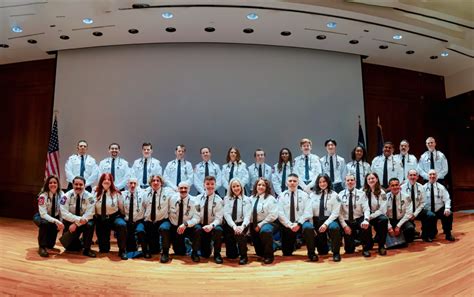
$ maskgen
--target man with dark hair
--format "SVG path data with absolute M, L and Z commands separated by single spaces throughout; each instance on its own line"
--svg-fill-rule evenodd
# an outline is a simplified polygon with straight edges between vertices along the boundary
M 102 175 L 104 173 L 111 173 L 114 179 L 114 184 L 120 191 L 124 191 L 128 179 L 130 174 L 130 170 L 128 162 L 124 158 L 119 157 L 120 153 L 120 145 L 117 143 L 113 143 L 109 145 L 109 151 L 110 157 L 103 159 L 99 164 L 99 175 Z
M 392 178 L 396 178 L 403 181 L 403 170 L 401 165 L 399 161 L 394 158 L 393 153 L 394 152 L 393 143 L 389 141 L 385 141 L 383 149 L 383 154 L 374 158 L 371 166 L 372 172 L 375 172 L 379 176 L 382 187 L 385 192 L 389 192 L 390 190 L 388 181 Z
M 265 152 L 262 148 L 258 148 L 254 153 L 255 163 L 254 163 L 248 167 L 249 177 L 249 186 L 248 184 L 249 189 L 252 189 L 258 178 L 262 177 L 268 180 L 272 180 L 272 167 L 269 165 L 265 163 Z
M 136 177 L 142 189 L 145 189 L 149 187 L 149 177 L 152 175 L 162 175 L 162 168 L 159 160 L 152 157 L 153 150 L 152 148 L 152 144 L 148 142 L 142 143 L 142 157 L 134 161 L 132 168 L 132 173 L 134 177 Z
M 412 202 L 409 196 L 406 195 L 400 191 L 400 182 L 398 178 L 390 178 L 389 184 L 391 192 L 387 194 L 387 216 L 389 219 L 388 228 L 388 232 L 390 236 L 399 236 L 402 231 L 405 238 L 406 243 L 410 243 L 413 242 L 415 234 L 415 228 L 414 224 L 409 220 L 412 215 Z
M 211 155 L 212 157 L 211 151 L 209 147 L 202 147 L 200 150 L 202 161 L 196 164 L 194 171 L 194 179 L 193 183 L 198 193 L 204 193 L 205 190 L 203 186 L 204 184 L 204 180 L 206 176 L 212 176 L 215 178 L 216 186 L 215 184 L 216 190 L 220 188 L 222 183 L 221 182 L 221 171 L 220 166 L 211 160 Z
M 336 154 L 336 150 L 337 142 L 332 139 L 327 139 L 324 144 L 327 151 L 327 155 L 321 158 L 320 160 L 322 168 L 324 174 L 327 174 L 330 178 L 333 185 L 334 190 L 338 193 L 343 190 L 344 173 L 346 165 L 344 158 Z
M 185 160 L 186 146 L 182 144 L 181 145 L 177 145 L 175 151 L 176 159 L 171 161 L 166 165 L 163 176 L 167 187 L 172 188 L 176 193 L 178 190 L 178 186 L 181 181 L 184 181 L 191 185 L 193 181 L 193 170 L 192 166 L 190 162 Z
M 88 145 L 85 140 L 79 140 L 77 144 L 77 154 L 71 155 L 68 159 L 65 164 L 65 168 L 66 178 L 68 182 L 68 186 L 67 190 L 73 189 L 72 180 L 77 176 L 83 177 L 85 180 L 85 189 L 90 192 L 92 191 L 92 185 L 96 182 L 98 178 L 99 170 L 96 162 L 94 158 L 87 154 Z

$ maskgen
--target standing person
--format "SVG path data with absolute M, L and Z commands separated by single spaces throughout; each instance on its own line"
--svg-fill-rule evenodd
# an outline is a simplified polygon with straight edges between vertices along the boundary
M 87 154 L 88 145 L 85 140 L 79 140 L 77 144 L 77 154 L 71 155 L 68 159 L 65 164 L 65 168 L 66 178 L 68 182 L 68 191 L 73 188 L 72 181 L 76 176 L 82 176 L 86 181 L 86 191 L 91 192 L 92 190 L 92 185 L 97 181 L 99 170 L 96 162 L 94 158 Z
M 436 170 L 437 176 L 438 177 L 437 182 L 443 184 L 444 184 L 444 180 L 448 172 L 448 162 L 446 156 L 440 151 L 436 150 L 436 140 L 432 137 L 428 137 L 426 140 L 426 146 L 429 150 L 425 152 L 420 157 L 417 170 L 426 183 L 429 179 L 429 170 Z
M 319 255 L 327 255 L 329 250 L 328 243 L 328 236 L 331 241 L 331 250 L 333 254 L 333 260 L 338 263 L 341 259 L 340 254 L 340 248 L 342 243 L 341 230 L 338 219 L 340 214 L 341 202 L 337 193 L 333 190 L 332 190 L 330 177 L 326 175 L 319 175 L 316 180 L 315 191 L 310 196 L 312 207 L 312 212 L 314 229 L 317 233 L 316 240 L 316 244 Z
M 111 173 L 114 180 L 114 183 L 119 190 L 122 191 L 124 190 L 128 179 L 130 174 L 130 170 L 128 162 L 124 159 L 120 157 L 120 145 L 117 143 L 113 143 L 109 145 L 109 151 L 110 157 L 103 159 L 99 164 L 99 175 L 102 175 L 104 173 Z
M 229 181 L 235 177 L 240 179 L 239 180 L 244 184 L 244 188 L 248 184 L 249 180 L 249 172 L 248 174 L 246 163 L 241 160 L 240 151 L 235 147 L 229 147 L 226 158 L 226 163 L 222 167 L 222 186 L 227 190 L 229 183 Z
M 204 192 L 204 180 L 206 176 L 213 176 L 216 180 L 216 189 L 220 188 L 222 184 L 221 179 L 221 170 L 218 164 L 217 164 L 211 160 L 211 155 L 212 157 L 211 151 L 209 147 L 202 147 L 200 150 L 202 161 L 195 166 L 194 173 L 194 180 L 193 184 L 199 194 Z
M 272 167 L 269 165 L 265 163 L 265 156 L 266 158 L 265 151 L 261 148 L 257 148 L 254 153 L 255 163 L 254 163 L 248 167 L 249 179 L 249 183 L 248 185 L 251 190 L 255 184 L 257 179 L 262 177 L 266 179 L 271 180 L 272 178 Z
M 119 204 L 119 200 L 122 200 L 121 194 L 115 186 L 113 182 L 113 176 L 109 173 L 103 173 L 100 178 L 94 196 L 96 202 L 95 207 L 96 234 L 98 239 L 99 249 L 100 253 L 108 253 L 110 250 L 110 236 L 111 230 L 116 230 L 119 249 L 119 256 L 123 261 L 128 259 L 126 251 L 127 225 L 123 218 L 120 217 Z
M 400 152 L 399 154 L 394 156 L 395 160 L 399 163 L 400 163 L 402 168 L 403 178 L 401 181 L 403 183 L 405 182 L 409 171 L 417 168 L 418 163 L 417 159 L 414 155 L 410 154 L 409 153 L 409 143 L 407 140 L 403 139 L 400 143 L 400 144 L 399 148 Z
M 383 155 L 378 156 L 373 159 L 371 167 L 372 172 L 377 173 L 381 180 L 382 189 L 386 192 L 390 191 L 389 185 L 388 183 L 391 178 L 398 178 L 399 180 L 403 179 L 403 171 L 400 163 L 394 158 L 393 153 L 394 150 L 392 141 L 385 141 L 383 149 Z
M 142 192 L 142 196 L 146 206 L 145 215 L 144 214 L 145 221 L 146 241 L 147 251 L 145 254 L 145 258 L 151 258 L 151 254 L 156 254 L 162 251 L 160 262 L 165 263 L 169 261 L 169 251 L 171 238 L 170 235 L 171 225 L 169 219 L 170 204 L 171 198 L 175 193 L 171 188 L 164 187 L 165 182 L 161 176 L 157 175 L 150 175 L 150 187 Z M 160 247 L 160 241 L 162 246 L 162 250 Z
M 151 175 L 162 175 L 162 168 L 159 160 L 152 157 L 153 150 L 152 143 L 146 142 L 142 144 L 142 157 L 134 161 L 132 168 L 132 173 L 134 177 L 136 177 L 139 182 L 142 189 L 145 189 L 149 187 L 149 179 Z
M 96 253 L 91 250 L 92 241 L 94 229 L 94 222 L 93 218 L 95 211 L 95 205 L 96 201 L 94 196 L 85 190 L 85 178 L 78 176 L 72 180 L 73 185 L 73 189 L 69 191 L 62 197 L 60 202 L 61 216 L 64 223 L 64 233 L 68 231 L 74 234 L 74 238 L 70 245 L 66 247 L 66 250 L 80 250 L 83 245 L 83 255 L 90 257 L 96 257 Z M 79 239 L 82 233 L 82 240 Z
M 428 211 L 428 216 L 434 216 L 435 218 L 433 223 L 428 229 L 429 238 L 434 239 L 438 233 L 437 224 L 438 219 L 441 220 L 443 230 L 445 235 L 445 239 L 449 241 L 455 241 L 455 239 L 451 232 L 452 230 L 453 218 L 453 214 L 451 211 L 451 201 L 449 193 L 443 185 L 437 181 L 437 173 L 435 169 L 428 170 L 429 182 L 422 186 L 425 193 L 425 207 Z
M 339 221 L 344 231 L 344 247 L 346 254 L 351 254 L 355 252 L 356 245 L 355 242 L 356 238 L 359 238 L 363 246 L 363 257 L 370 257 L 370 236 L 371 238 L 369 223 L 370 212 L 367 199 L 364 192 L 355 188 L 355 179 L 354 175 L 347 175 L 345 179 L 346 185 L 346 189 L 339 193 L 339 197 L 341 201 L 341 208 L 339 217 Z
M 363 191 L 364 191 L 367 198 L 370 211 L 369 221 L 371 226 L 375 227 L 376 235 L 376 240 L 378 244 L 378 251 L 379 255 L 386 255 L 386 249 L 385 245 L 388 232 L 388 219 L 386 215 L 387 211 L 387 197 L 385 192 L 381 188 L 380 182 L 377 173 L 368 173 L 365 178 Z M 372 248 L 374 239 L 370 235 L 370 249 Z
M 387 215 L 389 219 L 388 228 L 388 232 L 390 236 L 398 236 L 402 231 L 405 238 L 406 243 L 410 243 L 413 242 L 415 234 L 415 228 L 413 223 L 409 219 L 412 214 L 412 203 L 411 198 L 400 192 L 400 182 L 397 178 L 393 178 L 389 180 L 389 185 L 391 190 L 387 197 L 388 201 L 387 204 Z
M 278 163 L 274 165 L 272 177 L 272 182 L 274 191 L 277 197 L 281 195 L 281 193 L 287 190 L 287 186 L 286 182 L 287 178 L 290 174 L 294 172 L 294 168 L 292 155 L 291 151 L 287 148 L 282 148 L 279 153 L 279 159 Z
M 244 187 L 238 178 L 233 178 L 230 182 L 226 197 L 224 199 L 224 217 L 226 224 L 223 224 L 227 258 L 234 259 L 240 255 L 239 265 L 244 265 L 248 263 L 246 233 L 247 235 L 252 209 L 252 199 L 244 195 Z
M 284 256 L 291 256 L 295 250 L 296 238 L 298 233 L 303 235 L 306 243 L 308 259 L 312 262 L 318 261 L 318 257 L 315 252 L 315 243 L 313 225 L 310 221 L 312 218 L 312 206 L 307 193 L 298 189 L 299 180 L 297 174 L 290 174 L 287 180 L 288 190 L 282 193 L 278 200 L 279 212 L 279 216 L 278 218 L 282 226 L 281 232 L 282 236 L 282 250 Z
M 52 249 L 55 245 L 58 231 L 65 229 L 63 223 L 59 220 L 60 210 L 60 199 L 64 194 L 61 190 L 59 179 L 56 175 L 50 175 L 46 179 L 38 196 L 38 213 L 34 214 L 33 221 L 39 228 L 38 239 L 39 248 L 38 253 L 41 257 L 48 257 L 49 255 L 47 249 Z
M 252 206 L 251 225 L 250 230 L 253 243 L 257 256 L 264 258 L 264 264 L 271 264 L 274 260 L 274 256 L 272 235 L 275 227 L 274 223 L 278 218 L 278 205 L 276 199 L 271 194 L 270 182 L 266 179 L 260 178 L 254 186 L 252 194 Z
M 310 193 L 312 188 L 314 187 L 315 181 L 317 176 L 322 173 L 322 167 L 320 162 L 320 158 L 316 155 L 311 153 L 312 147 L 312 141 L 306 138 L 302 138 L 300 142 L 300 147 L 302 154 L 294 159 L 295 172 L 300 178 L 300 186 L 305 192 Z
M 343 184 L 344 176 L 346 165 L 344 158 L 336 154 L 336 150 L 337 142 L 332 139 L 327 139 L 324 144 L 327 151 L 327 155 L 326 155 L 320 159 L 321 164 L 323 173 L 328 175 L 330 178 L 335 191 L 339 192 L 343 190 Z
M 366 175 L 371 172 L 371 168 L 369 163 L 367 162 L 366 151 L 364 147 L 359 145 L 354 148 L 351 153 L 351 157 L 352 161 L 346 164 L 346 174 L 344 175 L 351 174 L 356 177 L 356 188 L 361 190 L 364 186 L 364 183 Z
M 193 180 L 193 168 L 190 162 L 185 160 L 186 147 L 184 144 L 176 145 L 175 151 L 176 159 L 169 162 L 166 166 L 164 172 L 163 177 L 166 183 L 166 186 L 177 192 L 179 183 L 183 181 L 187 182 L 188 184 L 192 184 Z

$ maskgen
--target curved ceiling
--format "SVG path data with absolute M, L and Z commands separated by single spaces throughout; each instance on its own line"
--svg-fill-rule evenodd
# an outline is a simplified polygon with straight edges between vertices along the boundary
M 144 0 L 136 1 L 54 0 L 46 1 L 0 0 L 0 64 L 50 58 L 54 57 L 53 52 L 59 50 L 126 44 L 203 42 L 210 43 L 239 43 L 308 48 L 364 55 L 366 62 L 443 75 L 450 75 L 474 66 L 473 25 L 474 1 L 452 0 L 449 6 L 444 6 L 437 1 L 400 0 L 396 1 L 340 0 L 234 1 L 189 1 L 178 0 L 168 1 Z M 259 19 L 253 20 L 246 18 L 249 13 L 255 13 Z M 163 18 L 163 12 L 172 12 L 173 18 Z M 84 18 L 93 19 L 92 25 L 83 23 Z M 11 30 L 16 25 L 23 31 L 16 33 Z M 335 28 L 326 27 L 329 22 L 337 23 Z M 394 39 L 394 35 L 400 35 L 402 39 Z

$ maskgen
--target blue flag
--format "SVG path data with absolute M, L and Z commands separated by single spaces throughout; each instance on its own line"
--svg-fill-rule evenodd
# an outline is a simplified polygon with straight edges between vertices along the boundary
M 363 148 L 367 150 L 365 139 L 363 131 L 360 120 L 360 115 L 359 117 L 359 121 L 358 138 L 358 145 L 363 147 Z
M 378 116 L 377 118 L 377 155 L 382 155 L 383 151 L 384 142 L 382 129 L 382 125 L 380 124 L 380 120 Z

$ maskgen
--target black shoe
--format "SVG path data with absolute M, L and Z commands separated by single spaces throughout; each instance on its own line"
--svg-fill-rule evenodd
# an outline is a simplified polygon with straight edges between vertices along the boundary
M 241 257 L 239 261 L 239 265 L 244 265 L 248 264 L 248 257 Z
M 445 237 L 446 239 L 447 240 L 453 242 L 455 241 L 455 239 L 452 235 L 451 233 L 447 233 Z
M 198 263 L 200 262 L 200 257 L 196 254 L 198 253 L 192 253 L 191 256 L 192 261 Z
M 385 248 L 383 247 L 379 248 L 378 251 L 379 255 L 384 256 L 388 253 L 387 252 Z
M 370 251 L 366 250 L 364 250 L 362 254 L 363 254 L 364 257 L 370 257 L 371 256 Z
M 424 238 L 421 239 L 425 242 L 431 243 L 432 241 L 433 243 L 433 239 L 432 239 L 428 237 Z
M 312 255 L 308 255 L 308 259 L 312 262 L 317 262 L 319 260 L 318 255 L 314 254 Z
M 273 263 L 274 259 L 274 257 L 269 257 L 271 258 L 264 258 L 264 264 L 269 264 Z
M 147 252 L 144 252 L 144 257 L 145 259 L 149 259 L 153 257 L 152 256 L 151 253 Z
M 90 249 L 84 249 L 83 251 L 83 255 L 93 258 L 96 258 L 96 253 Z
M 340 254 L 334 254 L 333 257 L 334 262 L 340 262 L 341 261 L 341 257 Z
M 119 257 L 123 260 L 128 260 L 128 256 L 127 256 L 126 252 L 122 252 L 124 251 L 120 252 L 119 253 Z
M 42 257 L 48 257 L 49 255 L 49 254 L 46 249 L 47 248 L 40 247 L 38 251 L 38 254 Z
M 223 260 L 220 254 L 216 254 L 218 255 L 214 256 L 214 260 L 216 264 L 222 264 L 223 262 Z
M 163 253 L 160 258 L 160 262 L 163 263 L 165 263 L 169 262 L 169 254 L 167 253 Z M 151 258 L 151 255 L 150 256 Z

